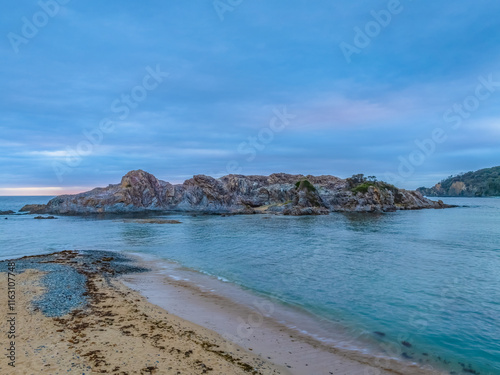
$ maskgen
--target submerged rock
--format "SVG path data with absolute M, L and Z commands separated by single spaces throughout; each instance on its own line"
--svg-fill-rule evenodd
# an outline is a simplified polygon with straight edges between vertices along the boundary
M 401 344 L 406 347 L 412 347 L 412 343 L 411 345 L 410 343 L 406 341 L 402 341 Z
M 158 179 L 154 176 L 142 170 L 128 172 L 122 179 L 121 183 L 102 188 L 97 188 L 81 194 L 59 196 L 49 201 L 47 205 L 28 205 L 22 209 L 34 213 L 59 214 L 134 213 L 145 212 L 185 212 L 211 214 L 257 214 L 268 213 L 290 215 L 324 215 L 334 211 L 351 212 L 389 212 L 399 210 L 406 210 L 450 207 L 441 202 L 435 202 L 423 197 L 419 192 L 403 190 L 382 182 L 369 181 L 359 174 L 347 180 L 332 176 L 309 176 L 278 173 L 267 176 L 228 175 L 217 179 L 203 175 L 197 175 L 181 184 L 174 185 Z
M 156 219 L 135 219 L 133 220 L 124 220 L 124 222 L 129 223 L 149 224 L 180 224 L 183 222 L 176 220 Z

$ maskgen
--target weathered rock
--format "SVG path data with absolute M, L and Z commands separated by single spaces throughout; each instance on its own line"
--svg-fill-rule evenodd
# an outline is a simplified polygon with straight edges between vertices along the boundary
M 19 212 L 28 212 L 32 214 L 42 214 L 46 213 L 47 205 L 37 204 L 28 204 L 19 210 Z
M 369 182 L 360 175 L 350 179 L 342 179 L 332 176 L 308 176 L 279 173 L 266 176 L 227 175 L 218 179 L 203 175 L 197 175 L 181 184 L 175 185 L 159 180 L 152 175 L 141 170 L 130 172 L 122 178 L 121 183 L 75 195 L 65 195 L 54 198 L 45 206 L 34 205 L 32 213 L 69 214 L 160 212 L 176 211 L 181 212 L 227 214 L 253 214 L 268 213 L 290 215 L 318 215 L 327 214 L 333 211 L 383 212 L 402 210 L 449 207 L 440 202 L 435 202 L 425 198 L 418 192 L 403 190 L 381 182 Z M 32 208 L 26 205 L 23 209 Z
M 0 215 L 11 215 L 15 213 L 15 212 L 11 210 L 6 210 L 8 211 L 0 211 Z
M 57 219 L 56 217 L 52 216 L 42 217 L 44 216 L 36 216 L 38 217 L 34 217 L 34 219 L 41 220 L 53 219 Z

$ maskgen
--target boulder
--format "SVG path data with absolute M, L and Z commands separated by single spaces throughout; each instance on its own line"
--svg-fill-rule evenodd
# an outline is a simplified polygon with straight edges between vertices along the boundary
M 19 212 L 27 212 L 31 214 L 42 214 L 46 213 L 47 207 L 47 205 L 39 204 L 29 204 L 27 205 L 26 205 L 19 210 Z

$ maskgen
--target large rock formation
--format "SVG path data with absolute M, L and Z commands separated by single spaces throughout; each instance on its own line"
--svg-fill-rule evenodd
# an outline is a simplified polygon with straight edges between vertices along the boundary
M 122 178 L 121 183 L 75 195 L 65 195 L 54 198 L 42 209 L 43 213 L 54 214 L 128 213 L 154 211 L 163 212 L 235 213 L 240 214 L 267 213 L 276 213 L 288 215 L 304 215 L 327 214 L 333 211 L 385 212 L 389 211 L 449 207 L 440 202 L 435 202 L 425 198 L 419 192 L 402 190 L 382 182 L 369 181 L 360 174 L 349 179 L 342 179 L 332 176 L 308 176 L 279 173 L 268 176 L 256 176 L 228 175 L 217 179 L 203 175 L 197 175 L 181 184 L 174 185 L 160 180 L 148 173 L 140 170 L 130 172 Z M 41 213 L 40 207 L 36 207 L 36 212 Z

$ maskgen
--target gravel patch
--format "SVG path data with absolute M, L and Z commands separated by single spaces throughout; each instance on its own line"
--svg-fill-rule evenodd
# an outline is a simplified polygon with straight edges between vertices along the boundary
M 46 273 L 40 280 L 41 286 L 45 288 L 44 293 L 32 302 L 34 309 L 39 310 L 47 317 L 61 317 L 77 309 L 86 308 L 88 301 L 88 275 L 98 273 L 102 274 L 107 278 L 122 274 L 144 272 L 149 270 L 134 265 L 131 259 L 117 252 L 87 250 L 89 251 L 66 251 L 45 255 L 24 257 L 19 259 L 0 261 L 0 270 L 7 269 L 5 262 L 16 261 L 16 275 L 30 269 L 35 269 Z

